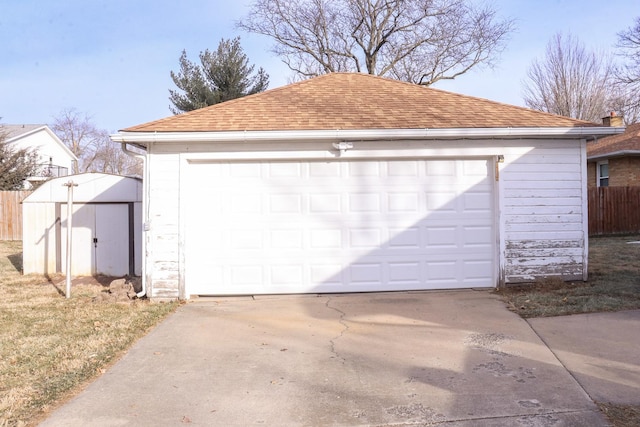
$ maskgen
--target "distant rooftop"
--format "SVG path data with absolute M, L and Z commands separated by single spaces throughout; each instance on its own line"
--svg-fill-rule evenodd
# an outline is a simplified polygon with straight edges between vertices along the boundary
M 628 126 L 625 132 L 621 134 L 603 138 L 596 142 L 587 144 L 587 154 L 588 158 L 599 158 L 614 154 L 621 154 L 627 152 L 640 151 L 640 123 L 636 123 Z
M 48 125 L 44 124 L 0 124 L 0 131 L 6 135 L 7 139 L 11 139 L 16 137 L 30 132 Z

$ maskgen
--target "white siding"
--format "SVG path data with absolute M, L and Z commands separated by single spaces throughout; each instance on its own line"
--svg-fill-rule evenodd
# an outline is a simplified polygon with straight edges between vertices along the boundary
M 582 165 L 582 145 L 572 141 L 539 141 L 532 147 L 522 147 L 522 152 L 514 147 L 506 154 L 501 176 L 503 225 L 502 230 L 504 242 L 504 279 L 507 283 L 526 282 L 549 276 L 559 276 L 567 280 L 581 280 L 586 269 L 586 232 L 584 222 L 586 211 L 583 191 L 585 183 Z
M 159 299 L 181 297 L 180 290 L 179 257 L 180 253 L 179 234 L 179 227 L 180 159 L 178 154 L 164 152 L 155 146 L 149 147 L 148 165 L 150 177 L 148 215 L 148 230 L 146 234 L 147 242 L 146 246 L 147 258 L 146 276 L 149 287 L 149 298 Z
M 528 140 L 485 140 L 356 142 L 353 149 L 344 154 L 344 159 L 434 158 L 493 158 L 504 155 L 504 163 L 498 163 L 495 190 L 496 270 L 497 284 L 525 282 L 546 276 L 559 276 L 568 280 L 584 279 L 587 267 L 586 182 L 584 159 L 585 141 L 532 139 Z M 335 157 L 335 153 L 328 142 L 265 143 L 245 144 L 204 143 L 184 144 L 152 144 L 149 148 L 149 191 L 146 271 L 149 296 L 156 299 L 186 297 L 184 280 L 186 211 L 193 181 L 186 172 L 189 162 L 253 159 L 318 159 Z M 205 180 L 194 185 L 208 186 Z
M 44 129 L 41 130 L 15 140 L 12 144 L 17 149 L 28 149 L 36 151 L 39 164 L 51 164 L 55 166 L 59 166 L 67 168 L 69 174 L 73 173 L 73 165 L 74 159 L 68 150 L 65 149 L 61 142 L 57 141 Z
M 23 270 L 24 274 L 42 274 L 46 275 L 56 273 L 57 253 L 57 247 L 56 238 L 59 225 L 56 220 L 55 205 L 52 203 L 23 203 Z

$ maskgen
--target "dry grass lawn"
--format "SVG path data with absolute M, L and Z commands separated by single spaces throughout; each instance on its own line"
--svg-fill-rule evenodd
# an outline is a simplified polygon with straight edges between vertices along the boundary
M 630 243 L 640 241 L 640 236 L 591 237 L 589 241 L 589 282 L 566 283 L 556 279 L 542 280 L 532 284 L 504 288 L 497 291 L 507 303 L 511 309 L 525 318 L 534 317 L 543 317 L 583 313 L 640 309 L 640 243 Z
M 106 289 L 98 284 L 81 285 L 72 287 L 72 297 L 67 300 L 53 284 L 42 276 L 24 276 L 20 274 L 22 259 L 21 242 L 6 242 L 0 242 L 0 342 L 0 427 L 32 425 L 50 409 L 63 401 L 102 372 L 139 338 L 176 308 L 177 304 L 152 304 L 145 300 L 135 300 L 130 303 L 100 303 L 93 299 Z M 64 292 L 64 280 L 61 286 Z
M 151 304 L 143 300 L 137 300 L 131 303 L 97 303 L 95 297 L 106 289 L 98 285 L 83 285 L 72 288 L 72 298 L 67 300 L 55 286 L 43 276 L 21 276 L 21 242 L 0 242 L 0 357 L 0 427 L 33 425 L 49 410 L 63 401 L 101 373 L 139 338 L 176 308 L 177 304 Z M 590 312 L 640 308 L 640 244 L 629 244 L 628 241 L 640 241 L 640 236 L 590 238 L 590 278 L 588 283 L 565 283 L 551 280 L 538 282 L 533 287 L 509 288 L 499 292 L 510 307 L 524 317 L 551 316 Z M 601 408 L 616 426 L 640 425 L 640 408 L 601 404 Z

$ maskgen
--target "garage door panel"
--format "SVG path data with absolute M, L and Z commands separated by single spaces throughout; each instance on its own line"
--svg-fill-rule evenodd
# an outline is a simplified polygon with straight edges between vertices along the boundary
M 420 206 L 420 195 L 416 192 L 401 192 L 397 193 L 387 193 L 387 208 L 389 213 L 418 213 Z
M 492 209 L 492 200 L 489 196 L 489 192 L 468 192 L 461 197 L 462 203 L 462 208 L 463 212 L 483 212 L 490 213 Z
M 408 262 L 402 261 L 393 262 L 393 261 L 388 263 L 389 283 L 395 286 L 398 285 L 420 285 L 422 274 L 422 263 L 419 261 Z
M 475 286 L 493 286 L 494 265 L 493 196 L 487 160 L 410 160 L 393 161 L 333 162 L 195 163 L 188 166 L 193 191 L 189 195 L 186 223 L 186 287 L 189 294 L 229 294 L 363 291 Z M 207 182 L 208 186 L 196 186 L 197 182 Z
M 318 285 L 316 286 L 335 287 L 342 287 L 344 282 L 343 276 L 344 274 L 344 269 L 342 263 L 325 263 L 327 264 L 315 263 L 312 261 L 309 266 L 310 278 L 310 283 Z
M 420 242 L 420 227 L 400 228 L 393 227 L 388 230 L 389 232 L 388 247 L 392 249 L 419 249 L 421 245 Z
M 462 247 L 471 248 L 471 247 L 475 248 L 479 247 L 488 248 L 490 249 L 491 245 L 491 241 L 493 233 L 492 227 L 486 226 L 463 226 Z
M 307 164 L 309 176 L 312 178 L 317 177 L 323 178 L 336 177 L 338 178 L 341 177 L 341 163 L 337 162 L 313 162 L 308 164 Z
M 303 197 L 299 194 L 277 194 L 269 196 L 269 212 L 276 214 L 301 214 L 303 211 Z
M 491 267 L 492 265 L 490 261 L 483 260 L 477 261 L 470 260 L 464 263 L 463 275 L 464 283 L 470 284 L 475 282 L 482 283 L 488 279 L 487 272 Z

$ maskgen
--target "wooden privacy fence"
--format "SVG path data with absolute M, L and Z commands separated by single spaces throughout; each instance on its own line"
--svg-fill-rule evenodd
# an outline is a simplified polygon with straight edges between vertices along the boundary
M 588 188 L 588 195 L 589 235 L 615 234 L 636 233 L 640 232 L 640 186 L 632 187 L 606 187 Z
M 22 240 L 22 208 L 21 201 L 31 193 L 31 191 L 0 191 L 0 240 Z

